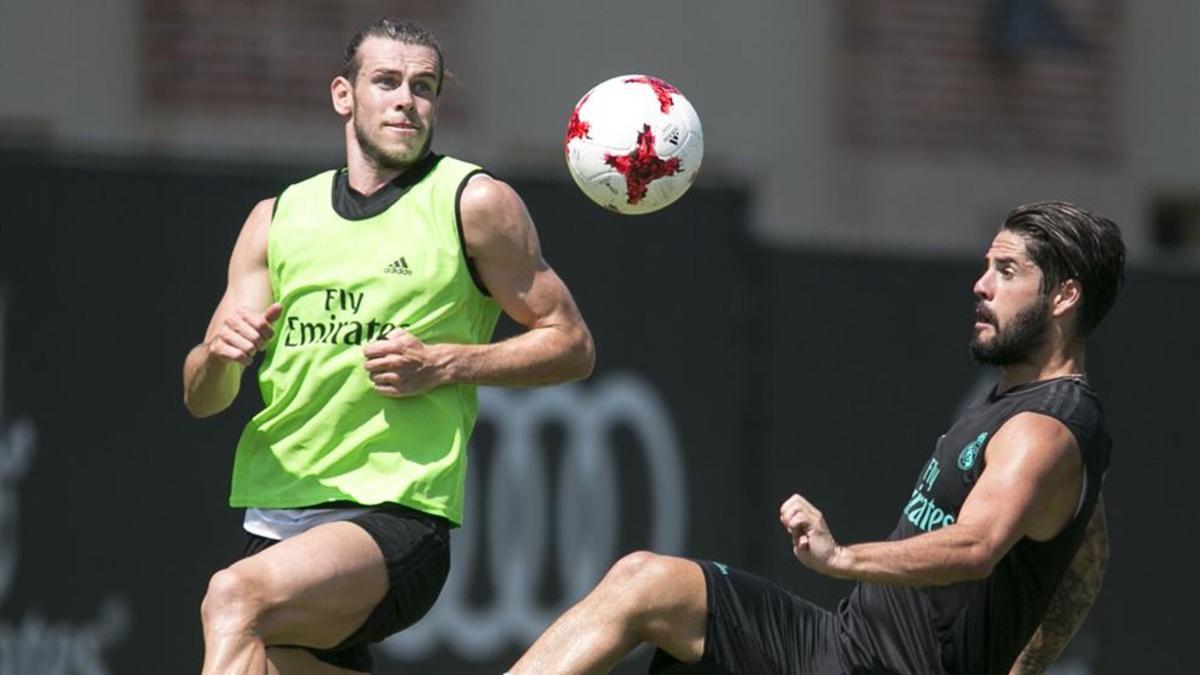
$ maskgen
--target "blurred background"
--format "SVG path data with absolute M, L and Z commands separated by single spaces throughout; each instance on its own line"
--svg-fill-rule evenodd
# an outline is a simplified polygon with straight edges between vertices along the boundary
M 798 490 L 822 509 L 840 540 L 878 539 L 889 533 L 933 444 L 962 407 L 986 392 L 995 376 L 967 356 L 974 279 L 991 235 L 1012 206 L 1053 197 L 1079 203 L 1119 222 L 1129 248 L 1128 285 L 1089 346 L 1088 375 L 1104 401 L 1117 446 L 1105 489 L 1114 552 L 1104 590 L 1057 674 L 1193 673 L 1183 603 L 1200 595 L 1195 575 L 1198 528 L 1191 481 L 1200 469 L 1194 425 L 1200 410 L 1200 4 L 1193 0 L 887 0 L 721 3 L 404 1 L 0 0 L 0 674 L 196 672 L 202 655 L 198 607 L 209 575 L 240 555 L 242 514 L 226 507 L 234 441 L 260 401 L 249 375 L 235 407 L 215 419 L 193 421 L 181 406 L 181 360 L 200 339 L 224 286 L 226 258 L 253 203 L 344 160 L 341 129 L 326 93 L 349 36 L 383 14 L 417 20 L 439 34 L 453 79 L 444 92 L 435 150 L 481 164 L 519 189 L 538 224 L 547 258 L 572 289 L 598 342 L 597 373 L 587 382 L 544 390 L 485 390 L 472 453 L 467 525 L 455 533 L 453 575 L 437 606 L 419 626 L 379 647 L 379 673 L 498 673 L 622 554 L 640 548 L 715 559 L 767 576 L 828 607 L 850 589 L 800 568 L 774 518 L 779 501 Z M 704 120 L 706 155 L 700 178 L 686 198 L 658 214 L 622 218 L 590 204 L 568 179 L 560 143 L 571 108 L 593 84 L 622 73 L 656 74 L 683 90 Z M 648 661 L 643 650 L 618 669 L 632 674 Z

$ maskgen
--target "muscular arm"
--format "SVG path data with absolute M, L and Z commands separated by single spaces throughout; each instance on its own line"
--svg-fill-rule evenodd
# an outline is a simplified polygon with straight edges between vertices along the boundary
M 479 346 L 460 346 L 452 352 L 451 377 L 456 381 L 478 384 L 517 386 L 547 384 L 582 378 L 590 374 L 594 361 L 594 350 L 591 335 L 567 287 L 542 257 L 536 230 L 523 201 L 507 184 L 485 176 L 478 176 L 469 183 L 462 196 L 461 209 L 467 249 L 484 284 L 508 316 L 525 327 L 526 331 L 505 341 Z
M 781 520 L 792 536 L 795 555 L 805 564 L 822 573 L 839 578 L 897 585 L 940 585 L 987 577 L 1000 559 L 1023 536 L 1042 540 L 1054 537 L 1071 518 L 1081 488 L 1082 462 L 1074 437 L 1059 421 L 1041 415 L 1025 413 L 1013 417 L 998 430 L 986 452 L 986 467 L 961 508 L 956 523 L 934 531 L 901 540 L 841 546 L 834 541 L 820 513 L 797 494 L 781 507 Z
M 527 330 L 507 340 L 483 345 L 451 344 L 424 344 L 402 331 L 393 331 L 388 340 L 368 345 L 364 350 L 376 390 L 386 395 L 401 396 L 416 394 L 436 386 L 452 383 L 509 386 L 538 386 L 588 377 L 595 361 L 592 337 L 567 287 L 543 259 L 535 227 L 520 197 L 507 184 L 482 175 L 472 178 L 463 192 L 460 204 L 465 246 L 484 285 L 508 316 Z
M 248 330 L 271 303 L 272 293 L 267 266 L 267 237 L 274 199 L 261 202 L 252 210 L 242 228 L 230 258 L 226 290 L 208 325 L 204 341 L 188 352 L 183 369 L 184 403 L 190 413 L 197 417 L 211 416 L 227 408 L 237 395 L 243 370 L 255 352 L 262 349 L 262 326 L 256 331 Z
M 1097 503 L 1083 540 L 1076 554 L 1058 586 L 1041 624 L 1017 659 L 1009 675 L 1041 675 L 1059 657 L 1083 621 L 1099 593 L 1109 554 L 1107 529 L 1102 500 Z

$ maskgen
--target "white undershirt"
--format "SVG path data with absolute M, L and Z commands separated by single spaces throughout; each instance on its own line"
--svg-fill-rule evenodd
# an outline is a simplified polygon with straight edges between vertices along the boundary
M 318 525 L 346 520 L 362 512 L 362 508 L 340 507 L 336 508 L 272 509 L 250 508 L 246 509 L 243 526 L 246 531 L 252 534 L 271 539 L 282 540 L 302 533 Z

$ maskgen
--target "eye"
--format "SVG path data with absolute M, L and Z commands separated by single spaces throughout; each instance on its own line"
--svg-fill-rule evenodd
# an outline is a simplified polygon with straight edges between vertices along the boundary
M 376 84 L 385 89 L 395 89 L 398 85 L 398 81 L 395 77 L 389 76 L 381 76 L 374 80 Z
M 418 80 L 412 84 L 412 89 L 416 94 L 427 95 L 433 92 L 433 86 L 431 82 L 427 80 Z

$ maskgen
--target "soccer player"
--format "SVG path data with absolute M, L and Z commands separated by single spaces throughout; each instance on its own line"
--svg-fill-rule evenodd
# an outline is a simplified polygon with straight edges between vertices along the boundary
M 510 187 L 470 164 L 430 151 L 444 75 L 442 51 L 432 35 L 412 24 L 385 18 L 356 34 L 346 50 L 344 69 L 331 83 L 332 105 L 345 122 L 346 165 L 291 186 L 253 208 L 232 251 L 226 288 L 202 343 L 189 352 L 184 365 L 184 400 L 189 411 L 200 418 L 223 411 L 235 398 L 243 371 L 260 351 L 265 355 L 257 373 L 265 407 L 248 422 L 237 446 L 230 505 L 246 508 L 247 557 L 213 575 L 202 604 L 206 675 L 368 672 L 372 666 L 368 646 L 414 623 L 432 606 L 449 572 L 449 529 L 461 523 L 467 445 L 477 412 L 475 385 L 531 386 L 586 378 L 594 363 L 592 338 L 566 286 L 542 258 L 536 231 L 522 200 Z M 527 330 L 505 341 L 489 342 L 501 309 Z
M 636 552 L 618 561 L 592 592 L 550 626 L 511 670 L 515 674 L 604 672 L 641 641 L 658 646 L 651 672 L 990 674 L 1041 671 L 1059 653 L 1088 610 L 1099 586 L 1108 547 L 1099 495 L 1112 446 L 1100 404 L 1084 373 L 1084 342 L 1110 308 L 1123 281 L 1124 245 L 1113 222 L 1061 201 L 1020 206 L 1007 217 L 986 254 L 986 267 L 973 288 L 977 301 L 971 351 L 979 361 L 1000 366 L 1000 381 L 987 398 L 964 413 L 938 441 L 901 513 L 897 527 L 886 541 L 848 545 L 838 543 L 820 511 L 800 495 L 792 495 L 780 506 L 779 517 L 797 560 L 818 573 L 859 583 L 834 612 L 824 610 L 778 586 L 722 564 Z

